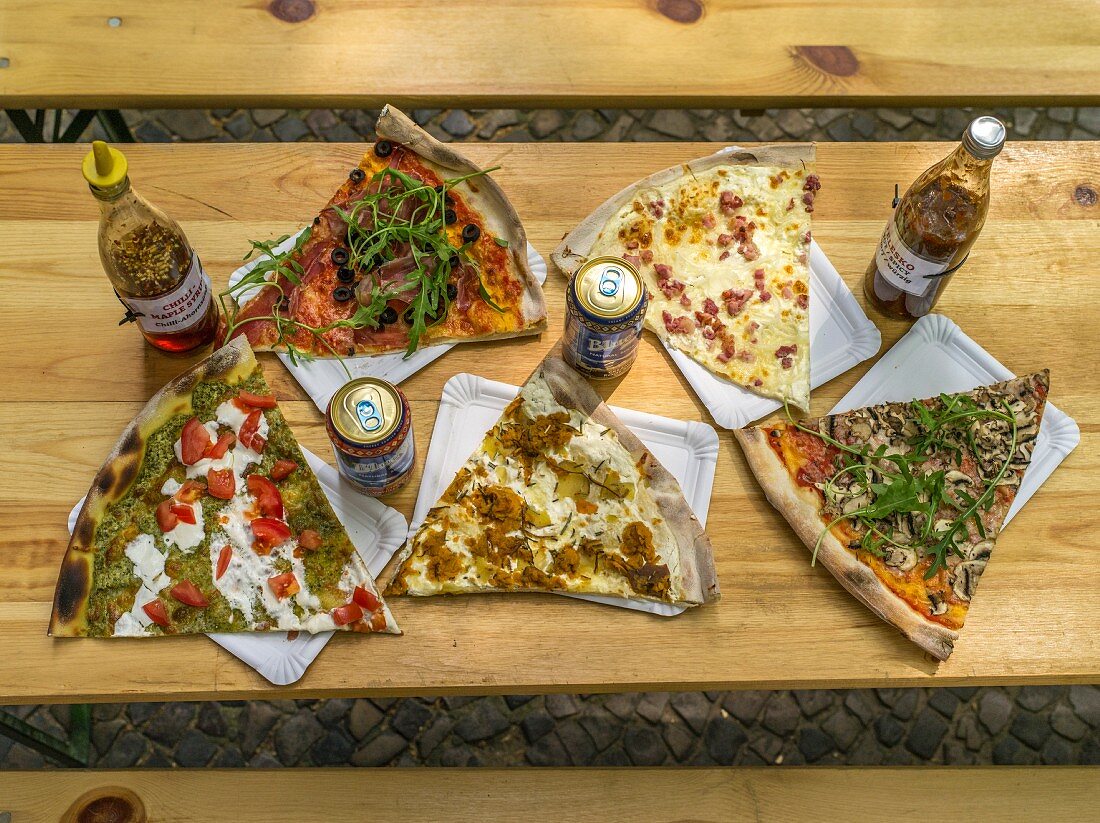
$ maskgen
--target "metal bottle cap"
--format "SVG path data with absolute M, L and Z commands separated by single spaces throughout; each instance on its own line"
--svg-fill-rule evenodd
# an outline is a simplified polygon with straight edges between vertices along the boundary
M 990 159 L 996 157 L 1002 149 L 1006 138 L 1006 129 L 1003 123 L 995 117 L 989 116 L 983 116 L 975 119 L 970 123 L 963 135 L 962 142 L 965 149 L 973 156 L 980 159 Z
M 339 435 L 350 443 L 365 446 L 380 442 L 388 437 L 400 424 L 402 413 L 402 404 L 395 388 L 383 380 L 369 377 L 351 381 L 343 386 L 331 399 L 330 414 L 333 425 Z
M 618 317 L 627 315 L 636 307 L 642 298 L 643 290 L 641 279 L 635 268 L 620 257 L 605 256 L 591 259 L 578 270 L 574 278 L 574 290 L 580 305 L 590 313 L 602 317 Z

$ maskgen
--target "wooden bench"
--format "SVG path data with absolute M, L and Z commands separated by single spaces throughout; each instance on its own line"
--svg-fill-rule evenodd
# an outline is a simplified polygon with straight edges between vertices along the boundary
M 392 823 L 452 820 L 599 823 L 610 820 L 649 823 L 744 820 L 767 821 L 813 820 L 817 823 L 846 823 L 857 820 L 928 823 L 932 807 L 950 806 L 950 818 L 965 820 L 1032 821 L 1040 818 L 1065 823 L 1095 820 L 1097 770 L 1071 767 L 1031 768 L 827 768 L 770 767 L 735 769 L 506 769 L 472 768 L 171 770 L 0 772 L 0 814 L 11 812 L 11 823 L 70 822 L 63 813 L 88 791 L 115 797 L 130 791 L 139 798 L 151 823 L 221 820 L 229 808 L 236 823 L 266 823 L 274 817 L 299 823 L 327 823 L 338 820 L 382 820 Z
M 966 267 L 939 307 L 1011 369 L 1052 369 L 1052 401 L 1079 420 L 1083 442 L 1003 533 L 952 659 L 939 665 L 852 599 L 823 568 L 811 568 L 805 548 L 763 497 L 730 433 L 723 430 L 709 521 L 724 599 L 670 620 L 553 596 L 505 595 L 397 599 L 392 605 L 405 637 L 336 636 L 298 684 L 278 690 L 205 637 L 143 642 L 50 639 L 45 635 L 58 566 L 67 541 L 66 517 L 125 425 L 153 392 L 200 355 L 173 359 L 151 350 L 133 328 L 117 329 L 119 307 L 100 270 L 95 241 L 97 208 L 78 178 L 81 147 L 0 146 L 0 309 L 8 342 L 3 361 L 0 527 L 0 644 L 10 664 L 0 667 L 0 703 L 402 695 L 1100 682 L 1100 565 L 1092 561 L 1093 537 L 1100 529 L 1094 490 L 1100 486 L 1100 341 L 1100 281 L 1094 271 L 1100 143 L 1011 143 L 995 169 L 990 220 Z M 361 155 L 361 144 L 138 146 L 128 153 L 134 182 L 181 222 L 220 288 L 252 239 L 274 237 L 307 223 Z M 495 175 L 517 208 L 542 255 L 609 193 L 653 170 L 715 150 L 706 144 L 485 145 L 468 147 L 475 162 L 503 166 Z M 818 151 L 823 187 L 814 216 L 814 236 L 855 291 L 889 212 L 894 182 L 910 180 L 949 149 L 943 144 L 823 144 Z M 462 371 L 518 385 L 559 336 L 565 280 L 553 269 L 546 284 L 551 330 L 539 338 L 460 346 L 401 385 L 412 403 L 420 462 L 424 459 L 444 381 Z M 645 335 L 638 363 L 610 395 L 616 405 L 682 418 L 710 420 L 652 335 Z M 321 415 L 273 355 L 261 360 L 297 437 L 319 455 L 330 455 Z M 813 412 L 825 412 L 866 372 L 867 363 L 813 392 Z M 410 515 L 420 474 L 388 503 Z M 885 351 L 908 328 L 877 316 Z
M 810 4 L 773 0 L 561 0 L 533 3 L 528 0 L 409 0 L 391 4 L 325 0 L 226 0 L 215 7 L 201 0 L 121 0 L 96 7 L 64 0 L 0 0 L 0 97 L 6 108 L 233 107 L 377 107 L 386 102 L 409 106 L 632 107 L 714 107 L 1018 105 L 1090 105 L 1100 101 L 1100 27 L 1089 7 L 1073 0 L 929 3 L 918 0 L 819 0 Z

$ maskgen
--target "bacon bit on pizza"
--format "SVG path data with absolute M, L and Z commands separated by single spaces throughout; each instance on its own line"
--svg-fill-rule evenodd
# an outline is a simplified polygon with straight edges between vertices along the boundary
M 709 296 L 704 300 L 703 310 L 705 313 L 713 316 L 717 316 L 719 311 L 719 307 Z
M 661 219 L 664 215 L 664 208 L 666 204 L 664 199 L 657 199 L 647 204 L 648 209 L 655 219 Z
M 718 236 L 717 240 L 717 244 L 724 247 L 730 245 L 733 241 L 733 236 L 727 233 L 723 233 Z
M 730 257 L 730 253 L 728 250 L 723 252 L 722 253 L 719 257 L 719 261 L 722 261 Z
M 685 293 L 680 295 L 680 303 L 683 307 L 687 308 L 691 308 L 691 300 L 689 296 Z
M 795 198 L 790 198 L 786 208 L 787 211 L 792 211 L 795 207 Z
M 770 300 L 773 295 L 767 290 L 766 283 L 766 274 L 764 269 L 759 268 L 754 271 L 754 285 L 760 295 L 761 302 L 766 302 Z
M 643 249 L 641 253 L 641 258 L 643 263 L 648 264 L 652 263 L 653 257 L 653 252 L 649 249 Z
M 702 218 L 701 223 L 704 228 L 709 229 L 713 229 L 716 225 L 716 220 L 713 214 L 708 213 Z
M 722 351 L 717 356 L 718 361 L 724 363 L 728 362 L 734 355 L 735 351 L 734 339 L 728 337 L 722 341 L 723 343 Z
M 741 312 L 753 293 L 751 289 L 730 289 L 722 292 L 722 297 L 726 304 L 727 311 L 731 317 L 735 317 Z
M 815 174 L 809 174 L 806 178 L 803 188 L 804 191 L 812 192 L 816 192 L 820 190 L 821 186 L 819 177 Z
M 641 259 L 639 255 L 634 255 L 624 254 L 623 259 L 636 269 L 641 267 Z
M 638 249 L 640 245 L 639 241 L 635 239 L 631 239 L 625 243 L 625 248 L 628 250 L 634 250 Z
M 669 311 L 665 310 L 662 313 L 662 317 L 666 330 L 670 333 L 688 334 L 695 329 L 695 325 L 691 318 L 687 316 L 679 316 L 674 319 Z
M 742 206 L 744 202 L 741 198 L 732 192 L 727 190 L 720 193 L 719 202 L 720 208 L 723 213 L 729 214 Z
M 781 293 L 782 297 L 789 300 L 794 298 L 794 294 L 789 284 L 784 284 Z
M 804 310 L 808 308 L 808 300 L 809 298 L 807 294 L 799 294 L 796 300 L 796 304 L 799 308 Z
M 654 269 L 659 281 L 671 278 L 671 268 L 668 264 L 659 263 L 654 265 Z
M 781 365 L 783 369 L 790 369 L 793 365 L 793 360 L 792 355 L 797 352 L 797 343 L 781 346 L 775 350 L 775 357 L 781 361 Z
M 659 280 L 658 285 L 659 288 L 666 298 L 670 300 L 683 292 L 685 288 L 685 284 L 675 279 L 670 278 Z

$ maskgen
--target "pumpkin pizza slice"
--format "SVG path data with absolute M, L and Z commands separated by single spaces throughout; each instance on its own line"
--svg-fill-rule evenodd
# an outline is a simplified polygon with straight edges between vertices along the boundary
M 544 360 L 462 468 L 401 553 L 395 557 L 387 593 L 420 595 L 498 591 L 541 591 L 619 596 L 692 606 L 717 600 L 719 593 L 709 538 L 686 502 L 675 479 L 605 405 L 588 383 L 553 352 Z

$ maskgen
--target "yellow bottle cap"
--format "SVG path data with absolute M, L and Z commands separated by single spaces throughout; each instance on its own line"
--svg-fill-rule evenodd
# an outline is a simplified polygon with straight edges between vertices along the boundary
M 127 175 L 128 165 L 125 156 L 118 150 L 109 146 L 105 142 L 96 140 L 92 144 L 92 150 L 83 158 L 82 169 L 84 178 L 94 187 L 104 189 L 111 188 L 119 184 Z

